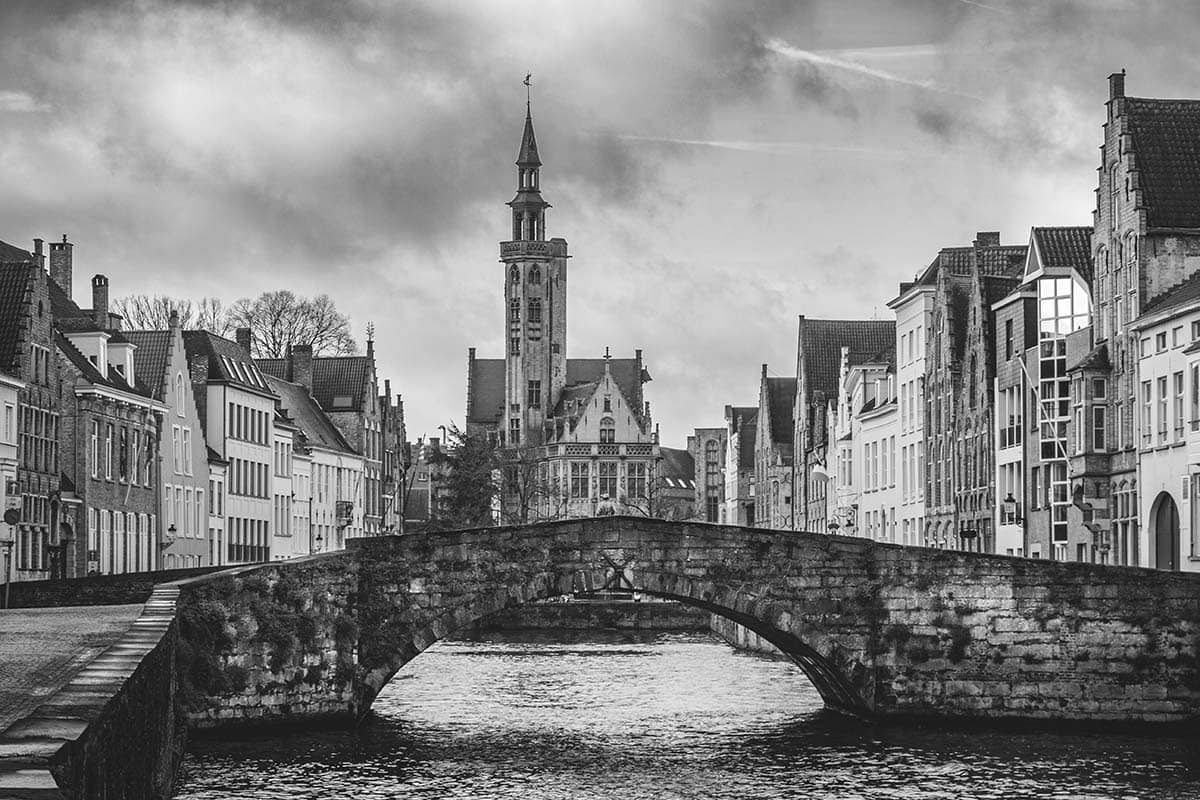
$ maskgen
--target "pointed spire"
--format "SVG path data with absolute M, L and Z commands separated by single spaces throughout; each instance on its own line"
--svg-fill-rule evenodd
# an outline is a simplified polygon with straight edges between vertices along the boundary
M 527 111 L 522 140 L 518 157 L 515 163 L 519 166 L 541 166 L 531 117 L 531 98 L 530 93 L 531 75 L 527 73 L 524 83 L 527 89 Z

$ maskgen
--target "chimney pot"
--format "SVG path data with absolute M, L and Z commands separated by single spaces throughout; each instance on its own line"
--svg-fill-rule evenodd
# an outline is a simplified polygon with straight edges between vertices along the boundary
M 1109 76 L 1110 92 L 1110 99 L 1123 98 L 1125 95 L 1125 87 L 1124 83 L 1125 75 L 1125 70 L 1123 69 L 1118 73 L 1114 73 Z
M 67 241 L 64 233 L 63 242 L 49 242 L 49 273 L 51 278 L 68 297 L 73 297 L 73 245 Z
M 313 358 L 311 345 L 293 345 L 289 351 L 290 367 L 290 381 L 302 385 L 311 392 L 312 388 L 312 366 Z
M 92 279 L 92 313 L 96 325 L 103 330 L 110 330 L 109 307 L 109 280 L 102 274 L 97 274 Z
M 235 335 L 237 344 L 243 349 L 247 356 L 251 356 L 251 347 L 252 343 L 251 330 L 249 327 L 240 327 L 236 329 Z

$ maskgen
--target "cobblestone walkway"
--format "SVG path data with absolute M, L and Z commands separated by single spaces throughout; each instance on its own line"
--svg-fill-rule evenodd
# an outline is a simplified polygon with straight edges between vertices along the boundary
M 0 731 L 29 714 L 125 632 L 142 611 L 142 604 L 129 605 L 0 610 Z

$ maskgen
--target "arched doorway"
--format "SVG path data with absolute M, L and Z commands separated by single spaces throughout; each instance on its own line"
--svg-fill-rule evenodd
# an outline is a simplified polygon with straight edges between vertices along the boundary
M 1162 492 L 1156 499 L 1152 508 L 1151 520 L 1153 528 L 1153 536 L 1156 568 L 1166 570 L 1179 570 L 1180 544 L 1180 525 L 1177 505 L 1168 492 Z

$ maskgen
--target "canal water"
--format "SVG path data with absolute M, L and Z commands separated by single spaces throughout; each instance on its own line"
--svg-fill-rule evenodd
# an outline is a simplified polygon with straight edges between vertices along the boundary
M 823 711 L 817 692 L 790 662 L 738 652 L 709 635 L 563 631 L 497 634 L 436 644 L 402 670 L 374 703 L 375 714 L 357 731 L 322 731 L 250 740 L 193 742 L 176 797 L 191 800 L 293 798 L 479 798 L 500 800 L 758 798 L 892 798 L 910 800 L 1053 798 L 1200 798 L 1200 744 L 1180 739 L 1036 733 L 942 731 L 868 726 Z

